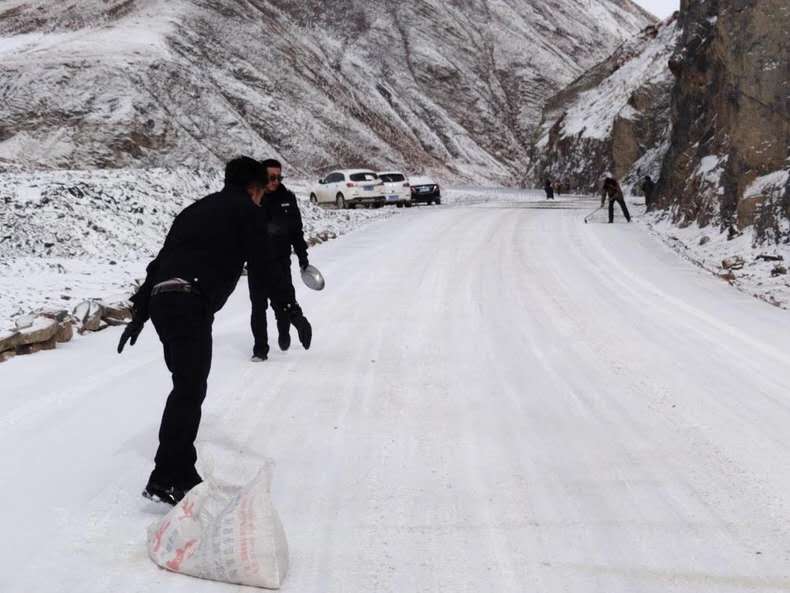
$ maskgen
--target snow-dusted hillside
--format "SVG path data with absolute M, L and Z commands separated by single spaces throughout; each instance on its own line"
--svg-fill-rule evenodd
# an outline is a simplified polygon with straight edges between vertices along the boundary
M 649 174 L 656 178 L 668 146 L 670 127 L 670 95 L 674 79 L 667 64 L 679 37 L 676 17 L 671 17 L 657 25 L 648 27 L 637 36 L 624 43 L 608 58 L 577 79 L 568 87 L 548 101 L 535 148 L 536 159 L 531 175 L 536 182 L 548 177 L 574 188 L 595 189 L 603 172 L 610 171 L 630 185 L 641 175 Z
M 8 326 L 11 319 L 42 307 L 69 310 L 84 299 L 100 298 L 114 300 L 127 298 L 135 280 L 144 276 L 145 266 L 157 253 L 176 214 L 195 199 L 219 189 L 222 185 L 220 176 L 213 171 L 153 169 L 149 170 L 61 171 L 43 173 L 0 174 L 0 330 Z M 295 181 L 291 186 L 299 196 L 306 238 L 312 245 L 339 236 L 372 220 L 391 215 L 395 209 L 341 211 L 319 208 L 308 203 L 306 182 Z
M 87 0 L 74 4 L 7 1 L 0 15 L 0 122 L 0 165 L 6 169 L 189 166 L 215 165 L 237 153 L 278 156 L 304 174 L 347 163 L 404 167 L 468 179 L 506 181 L 522 177 L 528 160 L 527 146 L 546 99 L 653 20 L 629 0 L 509 0 L 497 3 L 422 1 L 399 3 L 383 0 L 362 1 L 202 0 Z

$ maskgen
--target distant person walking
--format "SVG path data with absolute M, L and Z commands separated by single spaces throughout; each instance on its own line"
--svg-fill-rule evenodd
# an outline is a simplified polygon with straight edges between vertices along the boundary
M 622 191 L 618 182 L 612 175 L 607 173 L 602 187 L 601 200 L 601 207 L 603 209 L 607 196 L 609 200 L 608 208 L 609 216 L 609 223 L 613 223 L 614 219 L 614 205 L 616 201 L 619 205 L 628 223 L 632 220 L 626 205 Z
M 547 178 L 545 181 L 544 188 L 546 195 L 546 199 L 549 200 L 553 200 L 554 198 L 554 189 L 552 185 L 551 180 Z
M 644 180 L 641 186 L 643 193 L 645 197 L 646 207 L 646 212 L 652 211 L 654 207 L 654 198 L 655 184 L 649 175 L 645 176 Z

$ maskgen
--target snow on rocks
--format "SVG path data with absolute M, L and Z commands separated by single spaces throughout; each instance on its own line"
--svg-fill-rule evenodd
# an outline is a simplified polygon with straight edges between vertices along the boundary
M 0 333 L 0 362 L 18 354 L 30 354 L 43 350 L 55 349 L 57 343 L 66 343 L 73 339 L 75 325 L 80 334 L 102 330 L 111 325 L 120 325 L 131 319 L 131 308 L 128 302 L 106 304 L 96 300 L 86 300 L 78 305 L 70 312 L 65 310 L 41 309 L 15 319 L 13 325 L 13 329 Z
M 723 188 L 721 188 L 721 177 L 728 159 L 727 156 L 709 155 L 702 158 L 693 176 L 700 178 L 704 187 L 705 185 L 713 187 L 719 195 L 723 194 Z
M 59 323 L 58 331 L 56 335 L 56 343 L 65 343 L 70 341 L 73 337 L 73 323 L 69 320 L 65 320 Z
M 580 94 L 575 102 L 569 106 L 562 124 L 562 135 L 566 137 L 578 136 L 603 140 L 609 137 L 616 118 L 620 117 L 633 119 L 638 113 L 628 101 L 640 86 L 660 84 L 671 77 L 667 63 L 676 43 L 678 32 L 674 19 L 670 18 L 659 26 L 658 34 L 652 38 L 645 35 L 634 37 L 617 50 L 627 56 L 633 56 L 624 60 L 621 66 L 594 88 Z
M 0 332 L 0 361 L 3 360 L 2 357 L 3 354 L 9 351 L 14 351 L 16 346 L 19 334 L 19 331 L 10 330 L 6 331 Z
M 58 329 L 58 321 L 44 316 L 40 316 L 35 318 L 32 324 L 20 331 L 17 346 L 24 346 L 39 343 L 48 342 L 56 336 Z
M 737 212 L 739 222 L 755 221 L 758 236 L 761 241 L 774 243 L 785 242 L 790 238 L 790 222 L 786 214 L 785 197 L 788 193 L 790 186 L 790 166 L 758 177 L 747 186 L 739 203 Z
M 756 178 L 747 188 L 744 192 L 743 199 L 752 199 L 765 194 L 777 194 L 781 192 L 787 184 L 790 177 L 790 170 L 778 170 L 766 175 Z
M 701 227 L 696 223 L 683 227 L 677 227 L 671 221 L 671 215 L 660 212 L 647 215 L 644 219 L 649 229 L 682 256 L 734 286 L 740 290 L 783 309 L 790 309 L 790 282 L 784 262 L 790 260 L 790 244 L 761 245 L 757 240 L 757 231 L 753 226 L 740 230 L 730 227 L 722 231 L 715 225 Z
M 41 315 L 33 317 L 30 321 L 26 318 L 22 324 L 17 325 L 16 329 L 0 335 L 0 363 L 13 355 L 4 353 L 11 351 L 15 354 L 30 354 L 42 350 L 54 349 L 60 328 L 59 322 L 54 319 Z
M 743 268 L 745 264 L 744 259 L 739 255 L 731 257 L 722 260 L 721 267 L 727 270 L 738 270 Z
M 91 331 L 95 331 L 99 329 L 101 322 L 101 318 L 102 306 L 96 301 L 90 299 L 79 304 L 74 310 L 74 314 L 80 322 L 85 330 Z

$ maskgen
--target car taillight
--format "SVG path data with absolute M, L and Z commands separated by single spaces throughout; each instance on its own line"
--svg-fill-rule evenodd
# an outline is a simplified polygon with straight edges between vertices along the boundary
M 357 185 L 351 182 L 347 182 L 346 185 L 349 188 L 357 187 L 355 186 Z
M 403 187 L 410 187 L 409 183 L 403 183 Z

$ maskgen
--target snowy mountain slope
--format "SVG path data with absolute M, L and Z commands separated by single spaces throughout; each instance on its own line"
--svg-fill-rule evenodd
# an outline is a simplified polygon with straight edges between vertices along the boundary
M 648 27 L 637 36 L 623 43 L 613 54 L 580 77 L 548 101 L 535 146 L 535 161 L 531 173 L 534 183 L 548 177 L 570 186 L 595 191 L 602 172 L 611 171 L 628 185 L 634 183 L 640 175 L 650 174 L 656 178 L 661 166 L 661 161 L 667 149 L 670 130 L 670 94 L 674 79 L 667 65 L 680 37 L 677 20 L 674 16 L 656 25 Z
M 346 163 L 404 167 L 460 177 L 503 181 L 522 176 L 529 156 L 526 146 L 539 119 L 544 100 L 653 20 L 628 0 L 528 0 L 443 2 L 438 0 L 399 3 L 388 0 L 324 2 L 165 0 L 92 2 L 67 5 L 49 2 L 16 3 L 0 14 L 0 96 L 0 164 L 7 168 L 80 168 L 126 166 L 143 167 L 214 164 L 240 152 L 277 155 L 304 174 Z

